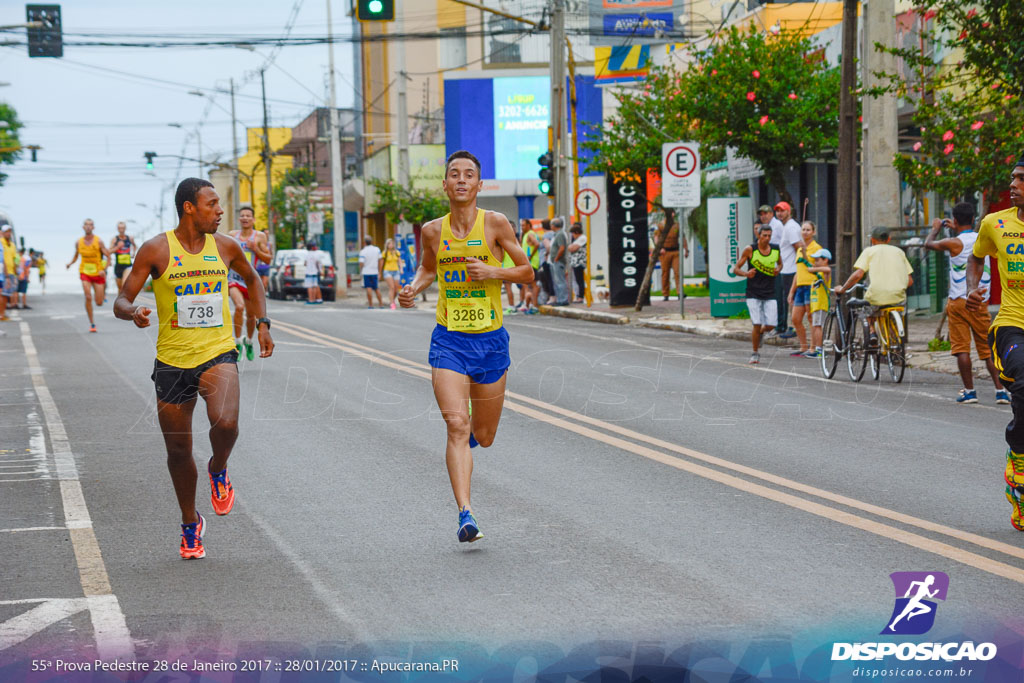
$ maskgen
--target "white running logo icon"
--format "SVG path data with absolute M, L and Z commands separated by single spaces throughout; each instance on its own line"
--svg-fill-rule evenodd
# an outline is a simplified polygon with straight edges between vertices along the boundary
M 921 599 L 935 597 L 939 591 L 938 587 L 933 591 L 928 590 L 935 583 L 935 576 L 929 574 L 924 581 L 915 581 L 910 583 L 904 598 L 910 598 L 904 609 L 893 621 L 889 626 L 888 630 L 893 631 L 896 624 L 905 617 L 907 621 L 916 616 L 928 613 L 932 611 L 932 607 L 923 603 Z M 915 587 L 917 587 L 916 594 L 911 597 L 911 593 L 915 591 Z

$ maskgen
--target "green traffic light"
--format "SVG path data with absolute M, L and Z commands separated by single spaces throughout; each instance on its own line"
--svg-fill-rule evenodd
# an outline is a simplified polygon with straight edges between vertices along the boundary
M 550 192 L 551 186 L 550 182 L 546 181 L 547 180 L 543 180 L 539 183 L 538 188 L 541 193 L 546 195 Z
M 147 169 L 152 170 L 153 168 L 153 163 L 151 162 L 147 162 L 146 167 Z
M 374 14 L 380 14 L 383 10 L 383 4 L 382 0 L 371 0 L 367 6 L 370 12 Z

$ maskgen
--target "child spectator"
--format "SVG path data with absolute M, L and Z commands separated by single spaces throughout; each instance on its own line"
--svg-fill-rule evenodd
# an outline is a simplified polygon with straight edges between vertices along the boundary
M 828 264 L 832 257 L 829 249 L 821 248 L 808 255 L 813 259 L 813 266 L 806 269 L 816 277 L 811 286 L 810 297 L 810 311 L 812 330 L 812 341 L 814 349 L 805 355 L 810 358 L 815 358 L 821 356 L 823 333 L 822 327 L 829 307 L 828 291 L 831 285 L 831 269 Z

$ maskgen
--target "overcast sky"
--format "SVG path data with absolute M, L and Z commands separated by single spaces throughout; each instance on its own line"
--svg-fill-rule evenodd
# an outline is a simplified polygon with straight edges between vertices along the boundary
M 155 209 L 165 191 L 165 224 L 174 211 L 171 190 L 179 160 L 157 157 L 154 177 L 146 175 L 144 152 L 197 157 L 199 149 L 195 131 L 200 130 L 203 158 L 231 159 L 230 96 L 213 92 L 235 79 L 240 148 L 245 149 L 244 127 L 262 126 L 259 68 L 274 51 L 272 46 L 256 47 L 257 53 L 233 47 L 195 48 L 78 47 L 65 45 L 63 59 L 28 58 L 25 46 L 0 47 L 0 81 L 11 84 L 0 88 L 0 99 L 14 107 L 25 126 L 21 132 L 21 143 L 42 146 L 35 164 L 27 152 L 17 164 L 1 168 L 9 177 L 0 190 L 0 210 L 9 216 L 28 247 L 44 250 L 53 269 L 63 272 L 86 216 L 95 220 L 98 234 L 109 242 L 118 220 L 128 220 L 130 234 L 156 233 Z M 154 3 L 135 0 L 65 0 L 61 3 L 65 42 L 89 39 L 74 34 L 103 34 L 102 40 L 148 40 L 171 35 L 239 39 L 282 36 L 294 7 L 298 7 L 292 37 L 326 36 L 326 0 L 281 0 L 274 2 L 219 0 Z M 294 126 L 327 98 L 327 45 L 282 47 L 266 73 L 270 126 Z M 339 107 L 352 106 L 354 93 L 351 43 L 335 45 Z M 335 36 L 346 37 L 352 34 L 347 1 L 332 0 Z M 25 3 L 0 1 L 0 26 L 25 22 Z M 215 95 L 215 104 L 188 91 L 197 88 Z M 186 175 L 197 175 L 197 163 L 183 162 Z M 23 31 L 0 36 L 23 41 Z

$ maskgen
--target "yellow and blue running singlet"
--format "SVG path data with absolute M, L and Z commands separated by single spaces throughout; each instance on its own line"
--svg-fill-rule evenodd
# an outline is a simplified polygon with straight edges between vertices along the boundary
M 437 257 L 437 273 L 440 293 L 436 316 L 437 324 L 432 334 L 428 362 L 434 368 L 451 370 L 465 375 L 478 384 L 490 384 L 502 379 L 510 365 L 508 332 L 503 326 L 501 302 L 501 279 L 491 279 L 475 282 L 469 279 L 465 264 L 467 258 L 474 257 L 490 265 L 499 265 L 487 245 L 484 228 L 485 211 L 479 209 L 472 230 L 464 239 L 456 239 L 452 234 L 449 214 L 443 218 Z
M 476 258 L 488 265 L 500 265 L 488 248 L 484 228 L 485 210 L 478 209 L 476 220 L 469 234 L 463 239 L 454 238 L 451 228 L 451 213 L 443 218 L 437 257 L 437 275 L 440 294 L 438 299 L 436 317 L 437 323 L 452 331 L 467 333 L 479 333 L 490 332 L 501 328 L 503 323 L 501 303 L 501 280 L 493 279 L 476 282 L 470 280 L 465 265 L 467 258 Z
M 179 368 L 194 368 L 224 353 L 236 349 L 231 334 L 231 322 L 227 292 L 227 266 L 221 258 L 213 235 L 206 235 L 203 249 L 197 255 L 187 252 L 171 230 L 165 233 L 168 241 L 169 257 L 167 267 L 161 275 L 153 280 L 153 290 L 156 300 L 159 329 L 157 343 L 157 361 Z

